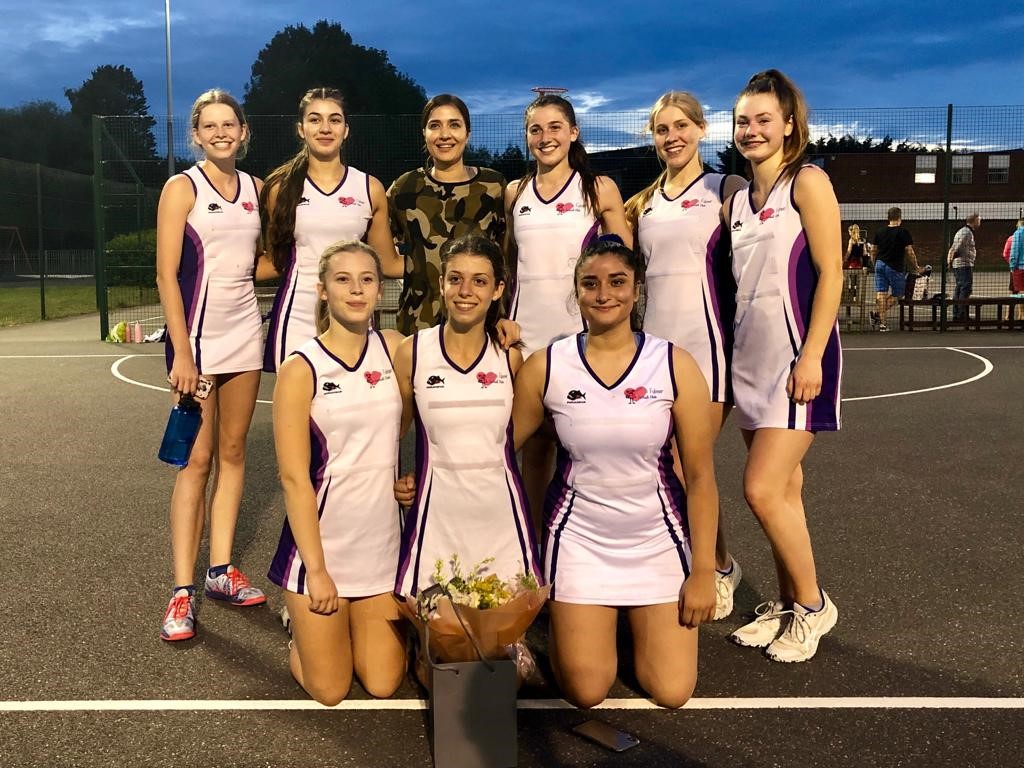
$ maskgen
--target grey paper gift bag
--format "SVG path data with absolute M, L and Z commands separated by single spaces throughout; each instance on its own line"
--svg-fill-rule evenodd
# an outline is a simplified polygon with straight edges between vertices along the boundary
M 488 660 L 480 653 L 481 661 L 436 663 L 430 658 L 432 743 L 435 768 L 517 768 L 517 676 L 515 662 L 510 659 Z M 463 627 L 479 654 L 479 645 L 464 623 Z M 429 627 L 425 647 L 429 649 Z

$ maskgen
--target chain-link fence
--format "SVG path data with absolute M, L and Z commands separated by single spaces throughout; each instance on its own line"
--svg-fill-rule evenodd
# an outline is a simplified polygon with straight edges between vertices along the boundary
M 828 171 L 841 205 L 845 250 L 849 225 L 857 223 L 868 240 L 885 224 L 888 207 L 900 206 L 920 262 L 935 268 L 928 287 L 929 294 L 952 296 L 952 276 L 947 274 L 946 254 L 953 235 L 970 213 L 979 212 L 984 223 L 977 234 L 978 254 L 973 295 L 1006 296 L 1008 277 L 1001 249 L 1024 210 L 1024 106 L 905 109 L 833 109 L 812 111 L 810 160 Z M 163 324 L 155 289 L 155 211 L 160 189 L 167 176 L 167 160 L 139 156 L 139 132 L 151 129 L 138 118 L 106 117 L 94 122 L 97 257 L 102 332 L 121 320 L 140 324 L 147 335 Z M 647 129 L 648 113 L 636 111 L 579 113 L 580 130 L 596 170 L 615 179 L 625 199 L 649 184 L 660 170 Z M 345 161 L 379 178 L 386 186 L 401 173 L 421 165 L 424 157 L 418 115 L 350 116 L 350 134 L 344 149 Z M 474 115 L 467 163 L 494 167 L 511 180 L 528 167 L 522 116 L 518 114 Z M 249 116 L 253 142 L 241 167 L 261 177 L 300 148 L 293 116 Z M 702 157 L 710 168 L 743 174 L 746 165 L 731 144 L 731 110 L 709 108 Z M 864 270 L 847 272 L 840 321 L 847 330 L 866 329 L 874 300 L 873 277 Z M 173 149 L 178 171 L 191 161 L 190 134 L 185 118 L 173 119 Z M 393 311 L 398 290 L 393 283 L 386 293 L 386 310 Z M 274 287 L 260 287 L 259 293 L 266 312 Z M 157 126 L 167 126 L 166 118 L 157 118 Z

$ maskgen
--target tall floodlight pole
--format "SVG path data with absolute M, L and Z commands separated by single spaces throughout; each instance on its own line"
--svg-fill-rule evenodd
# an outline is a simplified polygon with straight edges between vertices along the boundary
M 167 156 L 168 178 L 175 174 L 175 166 L 173 144 L 173 111 L 171 65 L 171 37 L 170 14 L 170 0 L 165 0 L 165 26 L 166 76 L 167 116 Z

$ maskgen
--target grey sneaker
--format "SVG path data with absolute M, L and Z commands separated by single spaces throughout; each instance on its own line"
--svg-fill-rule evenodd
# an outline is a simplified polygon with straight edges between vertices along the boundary
M 252 586 L 246 576 L 240 570 L 229 564 L 227 572 L 215 578 L 211 578 L 208 573 L 205 582 L 205 595 L 209 598 L 239 606 L 249 606 L 262 604 L 266 602 L 266 597 L 262 590 Z
M 279 613 L 279 617 L 285 629 L 291 638 L 292 635 L 292 625 L 290 614 L 286 605 L 281 607 Z
M 188 590 L 180 589 L 173 594 L 163 619 L 160 635 L 161 639 L 169 642 L 187 640 L 195 636 L 195 625 L 194 596 L 189 595 Z
M 821 637 L 833 628 L 837 622 L 838 614 L 836 606 L 822 589 L 823 605 L 821 609 L 812 612 L 796 602 L 791 612 L 791 619 L 785 631 L 768 646 L 766 653 L 770 659 L 781 662 L 800 662 L 810 660 L 815 654 Z
M 714 617 L 716 621 L 727 617 L 732 613 L 734 602 L 734 593 L 742 578 L 742 570 L 735 559 L 731 557 L 731 568 L 729 573 L 723 574 L 716 570 L 715 576 L 716 596 L 716 608 Z
M 730 639 L 735 643 L 742 646 L 764 648 L 770 645 L 782 632 L 784 621 L 788 619 L 789 612 L 781 600 L 770 600 L 758 605 L 755 610 L 755 620 L 732 632 Z

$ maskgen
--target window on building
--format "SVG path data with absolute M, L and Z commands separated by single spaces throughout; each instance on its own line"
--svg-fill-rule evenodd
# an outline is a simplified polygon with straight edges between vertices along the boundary
M 915 165 L 915 183 L 922 184 L 933 184 L 936 180 L 936 163 L 937 159 L 935 155 L 917 155 Z
M 973 159 L 973 155 L 968 154 L 952 155 L 952 170 L 951 183 L 958 184 L 968 184 L 972 182 Z
M 988 183 L 1008 183 L 1009 179 L 1009 155 L 990 155 L 988 158 Z

